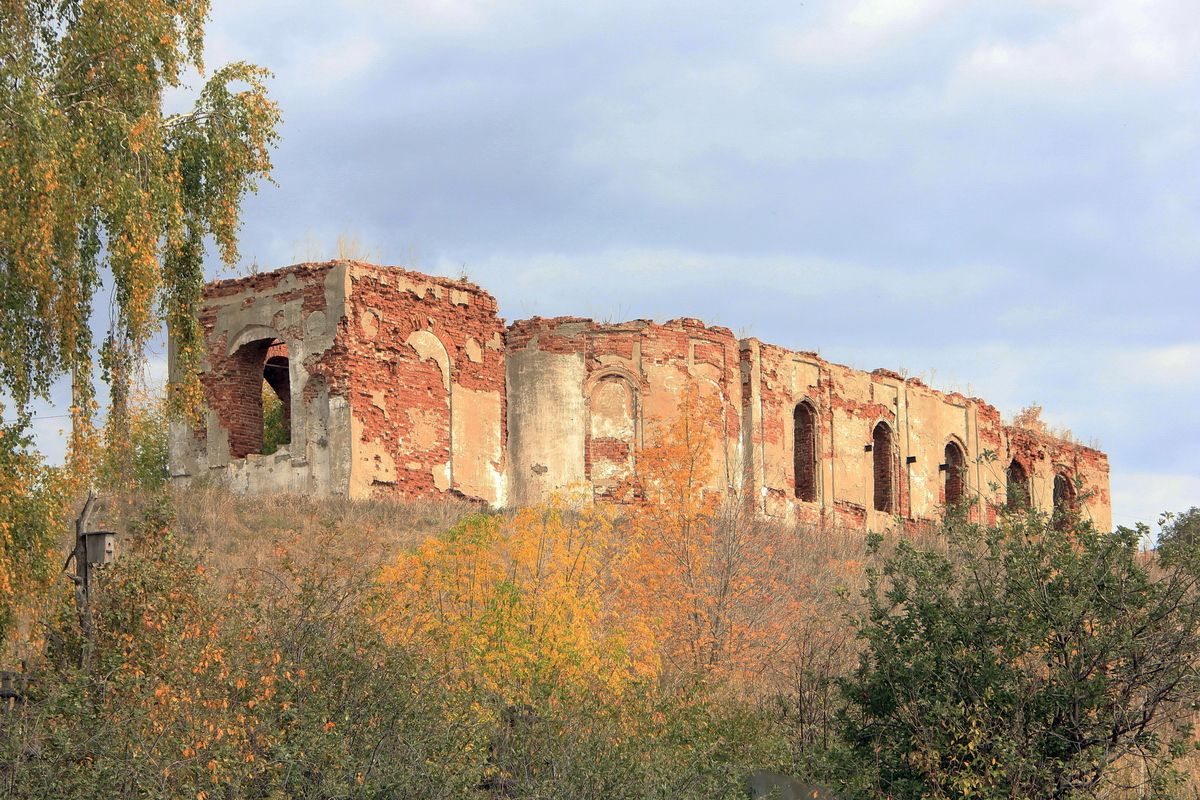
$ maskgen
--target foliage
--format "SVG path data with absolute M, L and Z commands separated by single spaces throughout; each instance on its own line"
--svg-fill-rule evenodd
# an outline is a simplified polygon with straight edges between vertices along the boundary
M 130 533 L 121 559 L 97 575 L 93 642 L 83 642 L 72 605 L 62 605 L 46 657 L 34 667 L 30 702 L 0 716 L 0 793 L 16 798 L 121 796 L 206 798 L 434 798 L 507 797 L 705 798 L 739 797 L 741 779 L 753 766 L 782 766 L 787 748 L 765 719 L 751 708 L 718 701 L 700 684 L 666 689 L 654 680 L 628 679 L 608 692 L 602 653 L 586 661 L 589 624 L 566 609 L 587 607 L 587 577 L 597 576 L 581 541 L 601 542 L 605 524 L 555 507 L 527 515 L 512 532 L 482 514 L 425 551 L 427 565 L 452 575 L 450 553 L 472 553 L 480 576 L 489 574 L 495 551 L 506 555 L 512 580 L 534 594 L 502 615 L 485 609 L 494 630 L 511 629 L 495 641 L 526 648 L 511 659 L 514 678 L 495 665 L 510 654 L 485 642 L 475 654 L 456 653 L 430 631 L 464 640 L 448 623 L 476 631 L 467 592 L 416 602 L 422 586 L 437 586 L 440 578 L 410 585 L 398 580 L 409 573 L 390 566 L 386 582 L 331 530 L 313 551 L 297 551 L 281 541 L 262 567 L 241 570 L 227 592 L 179 536 L 168 497 L 162 494 Z M 554 546 L 530 533 L 544 526 L 546 535 L 576 536 L 576 545 L 538 560 L 530 548 Z M 531 619 L 540 627 L 522 637 L 516 629 Z M 619 631 L 620 620 L 605 619 L 603 630 Z M 569 584 L 553 574 L 562 568 L 574 575 Z M 445 618 L 432 612 L 438 601 L 448 604 Z
M 89 326 L 93 299 L 108 276 L 113 290 L 113 325 L 100 349 L 105 376 L 111 383 L 115 417 L 120 421 L 132 369 L 162 312 L 177 343 L 176 356 L 182 374 L 191 376 L 200 354 L 197 314 L 205 236 L 214 238 L 226 263 L 235 262 L 241 198 L 270 173 L 269 154 L 280 118 L 276 105 L 267 98 L 264 69 L 239 62 L 217 69 L 200 90 L 194 107 L 185 113 L 165 114 L 165 93 L 181 87 L 188 68 L 204 72 L 202 45 L 209 0 L 149 4 L 124 0 L 14 0 L 0 7 L 0 380 L 20 409 L 60 375 L 72 374 L 76 393 L 72 409 L 77 437 L 86 433 L 93 405 L 90 376 L 94 344 Z M 194 405 L 197 395 L 194 377 L 172 393 L 179 407 Z
M 721 407 L 716 397 L 702 393 L 698 385 L 691 382 L 682 393 L 677 415 L 653 428 L 648 444 L 639 454 L 639 471 L 646 499 L 631 513 L 629 549 L 617 572 L 621 587 L 622 617 L 638 621 L 645 629 L 644 639 L 655 644 L 664 663 L 677 673 L 748 684 L 761 677 L 764 667 L 788 647 L 802 581 L 791 562 L 783 557 L 796 540 L 794 531 L 755 520 L 752 507 L 739 498 L 726 499 L 723 492 L 713 490 L 713 454 L 722 444 L 713 432 L 721 430 Z
M 641 683 L 617 700 L 601 695 L 580 697 L 567 706 L 543 713 L 534 705 L 507 717 L 492 748 L 486 784 L 512 798 L 616 798 L 638 800 L 645 798 L 712 800 L 720 798 L 743 798 L 744 777 L 755 767 L 780 764 L 786 757 L 784 744 L 768 721 L 747 705 L 717 700 L 699 686 L 688 692 L 669 691 Z
M 49 658 L 35 673 L 32 703 L 0 717 L 3 794 L 16 798 L 153 797 L 195 798 L 462 797 L 478 782 L 484 735 L 464 701 L 446 694 L 435 672 L 408 651 L 388 644 L 377 630 L 373 585 L 336 560 L 300 564 L 283 555 L 269 575 L 248 576 L 226 596 L 214 590 L 209 573 L 170 530 L 174 521 L 160 509 L 149 514 L 122 559 L 99 574 L 92 659 L 80 660 L 83 648 L 71 614 L 64 609 Z
M 1079 521 L 1058 531 L 1046 517 L 1031 513 L 1007 518 L 1000 527 L 988 529 L 955 521 L 943 531 L 951 550 L 946 554 L 901 543 L 880 571 L 870 570 L 866 612 L 857 620 L 865 648 L 858 671 L 843 684 L 848 703 L 842 719 L 845 734 L 870 785 L 865 797 L 1075 797 L 1107 785 L 1116 763 L 1137 760 L 1145 764 L 1143 796 L 1163 796 L 1171 777 L 1167 767 L 1188 733 L 1175 726 L 1175 706 L 1195 697 L 1194 664 L 1200 648 L 1200 600 L 1194 572 L 1167 558 L 1156 566 L 1138 555 L 1139 530 L 1098 531 Z
M 1161 521 L 1162 530 L 1158 542 L 1159 550 L 1166 558 L 1185 559 L 1195 554 L 1200 554 L 1200 508 L 1193 507 L 1184 512 L 1164 514 Z
M 686 680 L 659 681 L 661 657 L 650 620 L 619 600 L 614 572 L 630 563 L 629 543 L 602 508 L 573 508 L 559 499 L 545 507 L 520 509 L 511 516 L 477 514 L 405 555 L 382 572 L 381 581 L 388 599 L 384 613 L 389 638 L 420 652 L 446 674 L 451 685 L 471 696 L 483 718 L 495 729 L 483 783 L 514 797 L 736 797 L 743 774 L 766 759 L 773 764 L 785 758 L 786 744 L 761 716 L 747 707 L 719 702 L 704 684 Z
M 545 507 L 520 510 L 510 519 L 484 513 L 468 517 L 445 534 L 429 540 L 384 570 L 380 578 L 391 594 L 391 637 L 431 652 L 461 684 L 498 697 L 505 704 L 528 703 L 565 688 L 620 693 L 635 677 L 653 673 L 654 662 L 633 659 L 620 632 L 604 626 L 602 598 L 614 535 L 611 521 L 601 509 L 571 510 L 560 501 Z
M 42 603 L 61 562 L 55 530 L 63 521 L 72 486 L 64 470 L 46 467 L 39 456 L 31 450 L 31 443 L 25 434 L 26 420 L 21 418 L 12 425 L 0 425 L 0 645 L 7 645 L 14 625 L 23 617 L 28 618 Z
M 263 421 L 263 438 L 262 455 L 269 455 L 275 453 L 280 446 L 290 443 L 290 433 L 285 415 L 283 402 L 273 389 L 264 381 L 262 389 Z
M 165 396 L 146 393 L 133 395 L 129 403 L 127 420 L 122 424 L 111 416 L 104 429 L 104 445 L 97 462 L 97 480 L 101 487 L 110 489 L 155 492 L 161 490 L 166 486 L 168 475 L 168 410 Z

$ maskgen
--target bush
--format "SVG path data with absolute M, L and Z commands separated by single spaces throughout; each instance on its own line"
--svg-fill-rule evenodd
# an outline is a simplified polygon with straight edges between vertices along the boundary
M 1104 533 L 1078 521 L 1059 531 L 1043 516 L 1027 513 L 989 529 L 958 522 L 946 527 L 949 554 L 901 544 L 880 571 L 870 570 L 866 612 L 856 621 L 865 647 L 857 672 L 843 683 L 848 706 L 840 717 L 862 797 L 1017 797 L 1066 798 L 1101 789 L 1111 782 L 1115 766 L 1134 760 L 1143 763 L 1141 797 L 1165 796 L 1173 777 L 1169 766 L 1189 733 L 1174 725 L 1176 706 L 1195 697 L 1194 663 L 1200 651 L 1200 599 L 1188 558 L 1149 560 L 1137 550 L 1144 529 Z
M 617 680 L 611 671 L 628 669 L 619 647 L 588 629 L 595 566 L 585 565 L 609 531 L 600 517 L 564 515 L 560 509 L 527 510 L 509 522 L 482 515 L 468 518 L 447 535 L 428 542 L 387 572 L 384 579 L 331 526 L 296 551 L 278 543 L 260 563 L 218 578 L 178 534 L 171 499 L 163 494 L 145 504 L 141 518 L 127 533 L 120 560 L 94 573 L 93 638 L 84 639 L 73 603 L 61 605 L 48 652 L 33 668 L 30 702 L 0 716 L 0 795 L 16 798 L 146 797 L 151 798 L 467 798 L 510 797 L 739 798 L 743 776 L 753 767 L 782 765 L 787 746 L 761 713 L 719 697 L 702 682 L 667 683 L 631 672 Z M 458 595 L 460 580 L 478 580 L 477 594 Z M 572 538 L 568 549 L 556 550 L 560 533 Z
M 160 505 L 131 536 L 121 560 L 96 575 L 95 641 L 83 642 L 70 609 L 64 607 L 50 656 L 35 668 L 32 702 L 0 717 L 0 793 L 13 798 L 158 797 L 216 798 L 455 797 L 467 795 L 480 779 L 486 735 L 464 697 L 449 692 L 430 665 L 411 652 L 384 641 L 374 617 L 375 591 L 371 583 L 335 562 L 300 564 L 282 558 L 270 575 L 251 576 L 228 595 L 215 591 L 206 569 L 171 531 L 173 522 Z

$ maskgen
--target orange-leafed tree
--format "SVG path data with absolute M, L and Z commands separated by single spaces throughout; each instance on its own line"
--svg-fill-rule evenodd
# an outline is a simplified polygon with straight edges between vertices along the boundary
M 678 673 L 735 680 L 743 684 L 760 676 L 765 663 L 787 646 L 796 584 L 785 550 L 793 532 L 756 519 L 737 487 L 714 484 L 714 456 L 723 446 L 723 410 L 719 397 L 706 393 L 693 381 L 682 391 L 676 415 L 656 423 L 638 461 L 645 499 L 631 514 L 629 550 L 618 574 L 623 614 L 646 628 L 646 639 L 654 642 L 665 666 Z

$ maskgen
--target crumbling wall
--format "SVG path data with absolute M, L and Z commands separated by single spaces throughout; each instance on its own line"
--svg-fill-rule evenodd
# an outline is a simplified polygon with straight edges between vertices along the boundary
M 1028 476 L 1029 501 L 1038 510 L 1051 515 L 1054 511 L 1055 495 L 1055 477 L 1060 476 L 1066 481 L 1070 495 L 1069 501 L 1085 519 L 1089 519 L 1101 530 L 1110 530 L 1112 525 L 1108 459 L 1105 454 L 1095 449 L 1051 435 L 1047 432 L 1019 426 L 1003 426 L 1004 445 L 999 463 L 1005 466 L 1014 459 L 1023 466 Z
M 629 500 L 639 491 L 638 454 L 654 431 L 677 418 L 679 399 L 690 379 L 702 394 L 715 398 L 721 414 L 711 455 L 711 488 L 722 491 L 739 486 L 741 473 L 740 394 L 736 340 L 730 331 L 686 318 L 659 324 L 644 320 L 605 325 L 580 317 L 521 320 L 508 328 L 506 343 L 509 407 L 508 419 L 510 496 L 515 504 L 535 503 L 553 493 L 581 489 L 598 498 Z
M 946 447 L 951 442 L 962 451 L 965 464 L 962 487 L 970 497 L 980 499 L 978 515 L 996 501 L 984 475 L 984 449 L 999 447 L 999 417 L 994 408 L 977 399 L 939 392 L 886 369 L 868 373 L 828 362 L 811 352 L 796 352 L 748 338 L 741 344 L 746 451 L 752 454 L 747 476 L 748 486 L 764 515 L 812 523 L 839 524 L 882 531 L 903 522 L 919 523 L 936 519 L 943 513 L 947 480 Z M 809 501 L 796 489 L 796 408 L 802 404 L 814 411 L 816 419 L 815 496 Z M 881 454 L 880 424 L 890 432 L 890 451 Z M 876 486 L 886 486 L 884 510 L 877 509 Z
M 949 498 L 962 497 L 974 518 L 994 523 L 1009 501 L 1007 469 L 1016 462 L 1027 475 L 1029 500 L 1041 511 L 1075 505 L 1102 529 L 1112 524 L 1106 455 L 1031 426 L 1004 426 L 996 409 L 980 399 L 940 392 L 889 370 L 864 372 L 752 339 L 737 340 L 729 330 L 686 318 L 660 324 L 642 319 L 612 325 L 576 317 L 534 318 L 503 327 L 494 298 L 473 284 L 353 261 L 302 265 L 207 286 L 200 318 L 208 351 L 201 377 L 209 410 L 201 427 L 171 423 L 171 473 L 183 481 L 210 474 L 243 491 L 329 492 L 359 497 L 380 494 L 408 498 L 454 493 L 498 505 L 529 505 L 560 491 L 578 489 L 599 500 L 633 501 L 643 486 L 639 454 L 679 413 L 680 399 L 690 382 L 718 407 L 709 490 L 743 493 L 765 517 L 876 529 L 930 524 L 943 516 Z M 286 403 L 290 440 L 273 455 L 261 455 L 263 379 Z
M 200 378 L 207 406 L 203 422 L 198 428 L 180 420 L 171 423 L 169 452 L 171 475 L 184 482 L 204 476 L 223 481 L 241 492 L 288 491 L 345 494 L 348 487 L 350 442 L 345 388 L 348 384 L 335 342 L 345 311 L 346 268 L 343 264 L 302 264 L 276 271 L 206 285 L 199 317 L 206 347 Z M 290 441 L 272 455 L 262 455 L 262 388 L 271 358 L 280 366 L 286 358 L 286 374 L 269 375 L 268 383 L 285 401 L 285 417 L 290 428 Z M 169 369 L 176 370 L 172 352 Z
M 349 268 L 349 319 L 344 342 L 355 448 L 349 489 L 353 496 L 384 494 L 412 498 L 452 492 L 496 504 L 504 504 L 505 401 L 503 330 L 495 299 L 474 284 L 353 262 Z

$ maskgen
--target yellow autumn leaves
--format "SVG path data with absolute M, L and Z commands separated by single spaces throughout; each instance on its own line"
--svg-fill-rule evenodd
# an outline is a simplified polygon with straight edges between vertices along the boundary
M 615 547 L 613 520 L 603 509 L 576 509 L 559 500 L 545 507 L 522 510 L 511 518 L 480 514 L 468 518 L 445 534 L 404 555 L 380 575 L 392 601 L 383 618 L 392 638 L 438 654 L 456 681 L 518 703 L 538 686 L 581 686 L 619 694 L 631 679 L 656 671 L 653 658 L 636 659 L 627 646 L 625 632 L 609 618 L 605 600 L 612 583 L 610 573 Z
M 762 662 L 787 644 L 793 595 L 776 565 L 779 531 L 767 530 L 709 489 L 713 447 L 719 446 L 712 420 L 720 408 L 692 385 L 674 422 L 658 427 L 639 457 L 642 501 L 633 507 L 607 508 L 567 497 L 510 514 L 477 514 L 402 556 L 379 576 L 388 598 L 382 625 L 393 640 L 416 647 L 440 661 L 457 682 L 518 703 L 539 691 L 596 690 L 619 696 L 631 683 L 671 675 L 735 681 L 756 677 Z

